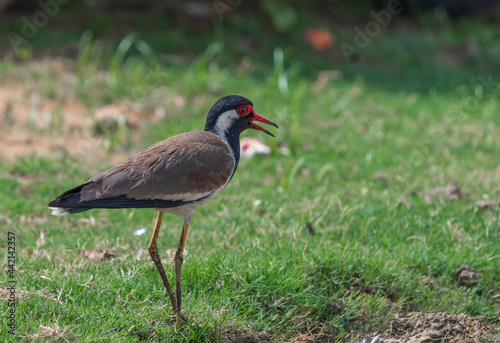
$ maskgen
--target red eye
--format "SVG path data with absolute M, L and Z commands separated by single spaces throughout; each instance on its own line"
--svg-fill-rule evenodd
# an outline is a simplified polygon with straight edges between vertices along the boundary
M 242 106 L 237 109 L 237 111 L 238 115 L 242 117 L 243 117 L 249 114 L 250 112 L 248 108 L 246 107 L 248 106 Z

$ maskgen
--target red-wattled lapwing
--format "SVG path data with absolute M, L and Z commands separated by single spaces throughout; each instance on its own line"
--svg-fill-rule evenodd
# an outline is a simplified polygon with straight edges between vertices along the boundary
M 254 129 L 262 131 L 274 137 L 269 131 L 255 124 L 256 121 L 272 125 L 278 128 L 276 124 L 256 114 L 251 101 L 241 96 L 231 95 L 222 98 L 215 103 L 208 114 L 204 131 L 195 131 L 183 133 L 158 142 L 121 164 L 101 173 L 81 185 L 63 193 L 49 204 L 53 215 L 63 215 L 76 213 L 96 208 L 152 208 L 159 212 L 148 249 L 167 291 L 177 323 L 180 324 L 181 310 L 181 267 L 183 260 L 183 251 L 190 222 L 195 210 L 212 199 L 228 184 L 236 170 L 240 157 L 240 147 L 239 136 L 245 129 Z M 164 212 L 182 215 L 184 223 L 174 261 L 176 280 L 176 296 L 173 292 L 159 257 L 156 243 Z

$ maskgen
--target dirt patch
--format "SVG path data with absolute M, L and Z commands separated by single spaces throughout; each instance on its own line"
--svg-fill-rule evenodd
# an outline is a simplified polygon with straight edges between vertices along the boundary
M 500 207 L 500 200 L 498 199 L 489 199 L 487 200 L 480 200 L 476 202 L 476 206 L 479 208 L 483 209 Z
M 274 342 L 270 338 L 268 334 L 264 332 L 258 334 L 251 330 L 242 331 L 242 330 L 227 329 L 223 331 L 221 341 L 223 343 L 269 343 Z
M 482 276 L 479 272 L 478 274 L 475 269 L 467 265 L 460 265 L 457 269 L 456 271 L 455 278 L 460 285 L 465 286 L 473 286 L 477 284 L 478 283 L 478 279 Z
M 90 109 L 76 99 L 77 78 L 73 71 L 61 61 L 56 59 L 45 59 L 41 61 L 28 63 L 12 70 L 0 83 L 0 122 L 1 126 L 0 159 L 10 161 L 32 154 L 47 157 L 57 155 L 76 155 L 86 160 L 110 160 L 114 162 L 122 161 L 127 157 L 114 153 L 108 154 L 110 141 L 103 134 L 103 130 L 112 131 L 122 124 L 128 130 L 126 136 L 130 143 L 138 142 L 140 138 L 138 132 L 146 123 L 160 119 L 153 112 L 143 112 L 138 105 L 125 101 Z
M 293 338 L 292 342 L 299 343 L 303 343 L 330 342 L 334 341 L 334 337 L 331 333 L 327 325 L 323 323 L 318 323 L 314 325 L 309 325 L 306 329 L 302 329 L 298 335 Z M 288 340 L 285 341 L 288 342 Z
M 444 312 L 432 313 L 413 312 L 411 313 L 397 314 L 393 316 L 387 328 L 381 335 L 367 339 L 354 341 L 352 342 L 373 343 L 459 343 L 496 342 L 500 339 L 500 328 L 496 328 L 488 323 L 485 318 L 477 317 L 470 317 L 464 314 L 453 314 Z
M 49 342 L 70 342 L 74 341 L 77 337 L 67 332 L 68 327 L 62 328 L 61 329 L 57 323 L 55 325 L 48 327 L 41 326 L 39 331 L 32 335 L 28 335 L 29 339 L 34 341 Z
M 457 182 L 451 182 L 445 186 L 428 189 L 425 194 L 425 201 L 428 203 L 433 203 L 433 200 L 443 198 L 451 201 L 460 199 L 462 195 L 460 187 Z
M 116 249 L 112 248 L 113 249 L 109 249 L 105 248 L 102 252 L 98 252 L 94 250 L 86 250 L 84 253 L 84 257 L 88 258 L 90 260 L 97 261 L 101 261 L 105 259 L 111 259 L 115 257 L 116 255 Z
M 346 338 L 340 341 L 351 343 L 479 343 L 492 343 L 500 341 L 500 328 L 490 324 L 485 317 L 471 317 L 464 314 L 453 314 L 445 312 L 430 313 L 402 311 L 393 315 L 387 327 L 382 329 L 378 335 L 363 339 L 357 338 Z M 226 329 L 222 334 L 221 342 L 226 343 L 258 343 L 279 342 L 324 343 L 336 341 L 335 335 L 325 323 L 317 323 L 288 340 L 278 337 L 274 340 L 266 333 L 257 333 L 251 330 L 244 330 Z M 347 337 L 357 336 L 355 331 L 349 333 Z

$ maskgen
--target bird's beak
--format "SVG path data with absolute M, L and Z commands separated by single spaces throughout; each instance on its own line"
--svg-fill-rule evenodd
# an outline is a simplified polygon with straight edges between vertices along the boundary
M 255 124 L 254 121 L 257 121 L 274 126 L 274 127 L 278 128 L 277 124 L 274 123 L 265 118 L 262 117 L 253 112 L 254 117 L 250 120 L 250 125 L 252 129 L 255 129 L 263 132 L 273 137 L 275 137 L 271 132 L 266 129 Z

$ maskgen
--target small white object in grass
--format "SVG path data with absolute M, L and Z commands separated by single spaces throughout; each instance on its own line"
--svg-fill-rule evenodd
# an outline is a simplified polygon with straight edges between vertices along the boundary
M 374 337 L 367 339 L 363 340 L 362 343 L 384 343 L 385 341 L 379 337 L 377 336 L 375 337 Z
M 144 235 L 142 234 L 146 233 L 146 229 L 145 228 L 141 228 L 137 230 L 132 233 L 136 236 Z
M 256 139 L 250 138 L 244 137 L 246 138 L 241 139 L 241 157 L 246 158 L 252 157 L 255 154 L 268 154 L 271 152 L 271 148 L 263 143 Z
M 280 153 L 285 156 L 289 156 L 290 154 L 290 150 L 285 146 L 283 146 L 279 148 Z

